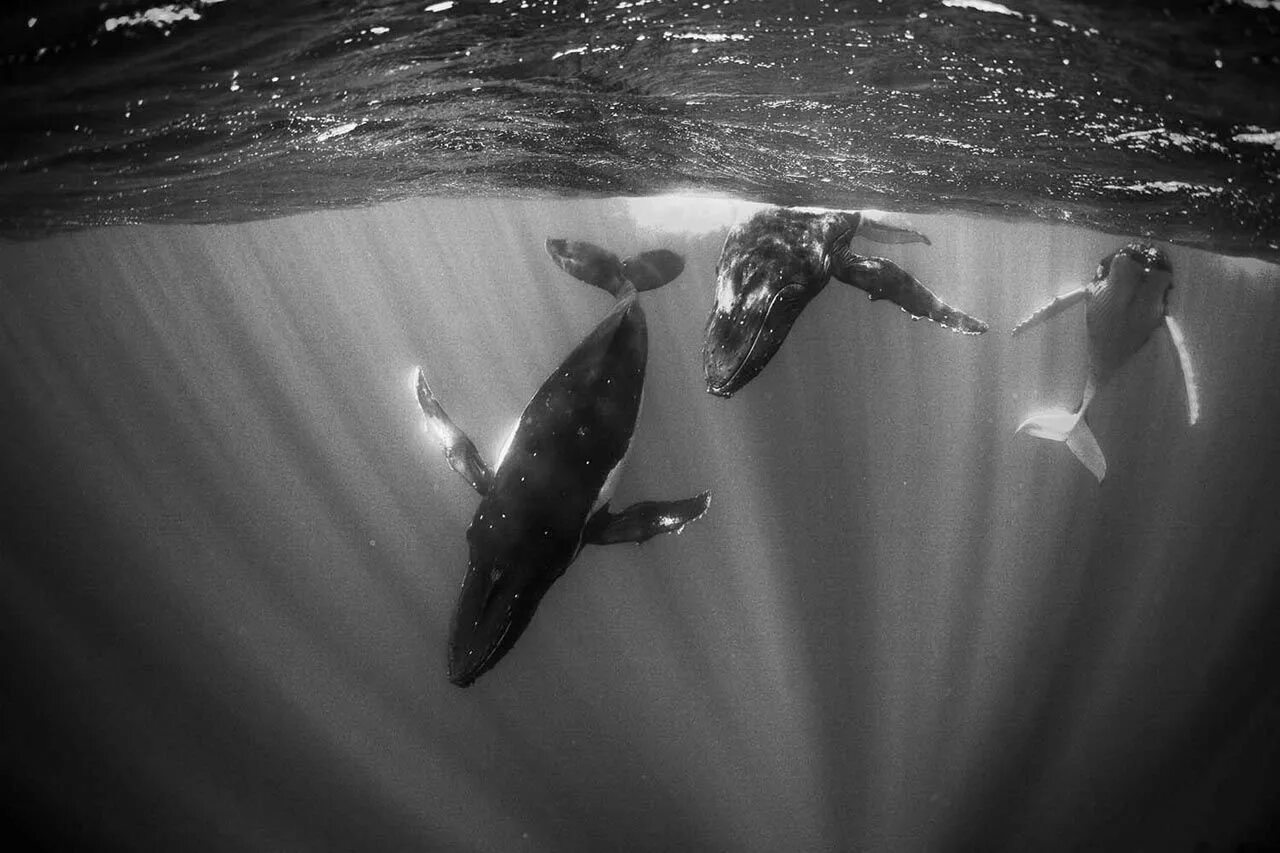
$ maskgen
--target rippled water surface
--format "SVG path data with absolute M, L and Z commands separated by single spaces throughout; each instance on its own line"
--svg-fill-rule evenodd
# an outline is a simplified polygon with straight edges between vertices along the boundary
M 972 211 L 1064 221 L 1272 259 L 1280 249 L 1276 194 L 1280 181 L 1280 11 L 1269 1 L 1150 4 L 961 0 L 862 2 L 485 2 L 245 3 L 227 0 L 161 5 L 63 2 L 8 5 L 3 15 L 4 148 L 0 155 L 0 227 L 13 236 L 87 225 L 149 221 L 234 221 L 414 196 L 639 195 L 692 190 L 787 204 Z

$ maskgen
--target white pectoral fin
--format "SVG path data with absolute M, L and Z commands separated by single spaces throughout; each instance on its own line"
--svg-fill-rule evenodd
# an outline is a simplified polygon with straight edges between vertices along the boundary
M 889 216 L 878 211 L 863 210 L 860 214 L 856 236 L 883 244 L 903 244 L 921 242 L 931 246 L 928 236 L 902 225 L 894 224 Z
M 1088 287 L 1084 286 L 1057 296 L 1048 303 L 1037 309 L 1014 327 L 1011 333 L 1015 337 L 1027 329 L 1044 322 L 1084 299 L 1087 293 Z
M 1104 455 L 1082 412 L 1071 412 L 1061 409 L 1052 409 L 1034 414 L 1020 425 L 1017 430 L 1035 437 L 1064 443 L 1100 483 L 1105 476 L 1107 467 Z
M 418 401 L 428 426 L 435 435 L 451 467 L 482 495 L 486 494 L 492 481 L 492 472 L 470 439 L 449 417 L 429 387 L 424 372 L 418 368 L 415 385 Z
M 1198 387 L 1188 346 L 1183 332 L 1179 324 L 1173 317 L 1166 315 L 1164 321 L 1171 341 L 1176 351 L 1178 360 L 1184 380 L 1188 413 L 1188 421 L 1190 425 L 1194 425 L 1198 422 L 1200 411 L 1198 395 Z

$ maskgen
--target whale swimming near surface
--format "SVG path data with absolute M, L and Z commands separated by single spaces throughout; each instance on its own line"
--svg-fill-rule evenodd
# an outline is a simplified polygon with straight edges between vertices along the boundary
M 1184 379 L 1189 423 L 1194 426 L 1199 416 L 1198 393 L 1186 340 L 1179 324 L 1168 312 L 1169 295 L 1173 288 L 1172 267 L 1165 253 L 1152 245 L 1133 242 L 1102 258 L 1090 284 L 1058 296 L 1017 324 L 1011 333 L 1015 336 L 1049 319 L 1080 301 L 1084 301 L 1088 345 L 1089 371 L 1080 404 L 1073 412 L 1055 408 L 1031 415 L 1016 431 L 1064 443 L 1101 483 L 1106 473 L 1106 459 L 1086 420 L 1086 411 L 1099 388 L 1142 347 L 1159 326 L 1164 326 L 1175 349 Z
M 987 324 L 946 304 L 903 269 L 887 259 L 857 255 L 850 246 L 855 236 L 886 244 L 929 243 L 927 237 L 915 231 L 887 223 L 869 211 L 853 212 L 813 211 L 773 207 L 759 212 L 727 234 L 717 268 L 714 301 L 704 332 L 703 365 L 708 392 L 728 398 L 760 373 L 777 351 L 801 311 L 834 278 L 865 291 L 871 300 L 889 299 L 915 319 L 926 318 L 964 334 L 980 334 L 988 330 Z
M 453 684 L 466 687 L 491 668 L 511 649 L 530 622 L 543 596 L 587 544 L 640 543 L 658 534 L 676 532 L 702 515 L 710 505 L 709 491 L 684 500 L 639 502 L 615 514 L 608 505 L 628 451 L 641 405 L 647 358 L 647 326 L 636 293 L 666 285 L 683 271 L 683 258 L 666 250 L 646 252 L 624 260 L 590 243 L 547 240 L 546 247 L 553 260 L 570 274 L 616 296 L 614 307 L 546 379 L 526 405 L 494 468 L 490 468 L 467 435 L 452 422 L 430 389 L 421 367 L 417 371 L 416 394 L 422 411 L 441 444 L 450 466 L 483 497 L 467 532 L 469 562 L 450 628 L 447 675 Z

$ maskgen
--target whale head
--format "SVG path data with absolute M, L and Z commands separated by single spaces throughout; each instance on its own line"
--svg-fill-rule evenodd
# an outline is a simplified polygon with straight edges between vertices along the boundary
M 547 554 L 541 548 L 494 548 L 490 537 L 471 535 L 477 530 L 474 523 L 469 534 L 471 556 L 453 616 L 448 645 L 448 678 L 455 686 L 466 687 L 497 664 L 514 645 L 528 625 L 551 584 L 563 571 L 563 566 L 550 566 Z M 484 516 L 478 516 L 477 522 L 484 524 Z
M 1167 254 L 1157 247 L 1144 243 L 1132 242 L 1100 260 L 1094 281 L 1096 286 L 1100 284 L 1123 295 L 1122 303 L 1133 320 L 1140 323 L 1154 325 L 1159 323 L 1167 312 L 1169 296 L 1173 288 L 1172 266 Z
M 1132 242 L 1101 259 L 1095 277 L 1095 281 L 1110 280 L 1115 283 L 1126 284 L 1136 287 L 1167 289 L 1171 287 L 1172 265 L 1166 253 L 1158 247 L 1146 243 Z
M 1141 243 L 1131 243 L 1100 259 L 1092 284 L 1086 311 L 1086 327 L 1088 332 L 1090 372 L 1098 382 L 1104 381 L 1130 359 L 1165 321 L 1173 284 L 1172 267 L 1166 254 L 1156 247 Z
M 801 258 L 788 251 L 767 251 L 767 247 L 741 256 L 725 255 L 717 272 L 716 299 L 705 328 L 703 354 L 704 375 L 709 393 L 727 398 L 744 386 L 765 367 L 780 347 L 800 313 L 826 283 L 826 277 L 816 274 Z

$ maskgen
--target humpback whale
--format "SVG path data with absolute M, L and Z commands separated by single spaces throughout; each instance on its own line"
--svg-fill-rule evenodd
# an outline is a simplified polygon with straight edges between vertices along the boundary
M 1106 473 L 1106 459 L 1086 420 L 1086 411 L 1098 389 L 1143 346 L 1159 326 L 1165 327 L 1176 352 L 1184 380 L 1189 423 L 1195 425 L 1199 416 L 1198 394 L 1188 348 L 1180 325 L 1168 312 L 1169 295 L 1173 287 L 1171 264 L 1164 252 L 1152 245 L 1133 242 L 1100 259 L 1092 283 L 1056 297 L 1016 325 L 1012 332 L 1014 337 L 1084 300 L 1088 347 L 1089 369 L 1081 401 L 1075 410 L 1052 409 L 1034 414 L 1018 426 L 1017 432 L 1064 443 L 1101 483 Z
M 636 293 L 666 285 L 683 270 L 683 259 L 662 249 L 623 260 L 589 243 L 548 240 L 545 247 L 555 262 L 572 275 L 614 295 L 614 307 L 545 380 L 527 404 L 495 468 L 488 465 L 467 435 L 448 417 L 419 367 L 416 384 L 417 400 L 451 467 L 482 497 L 468 531 L 469 561 L 451 623 L 448 654 L 448 678 L 464 688 L 494 666 L 513 646 L 529 624 L 542 598 L 587 544 L 639 543 L 661 533 L 677 532 L 703 514 L 709 506 L 709 491 L 684 500 L 640 502 L 615 513 L 608 505 L 631 442 L 640 407 L 647 360 L 647 327 Z
M 714 301 L 705 329 L 703 359 L 707 390 L 716 396 L 729 397 L 756 376 L 776 353 L 802 309 L 834 278 L 866 291 L 870 299 L 889 299 L 915 319 L 926 318 L 964 334 L 982 334 L 988 325 L 946 304 L 904 270 L 886 259 L 855 254 L 850 245 L 855 235 L 880 243 L 930 242 L 924 235 L 909 229 L 891 225 L 866 212 L 815 212 L 784 208 L 763 210 L 728 232 L 717 267 Z

